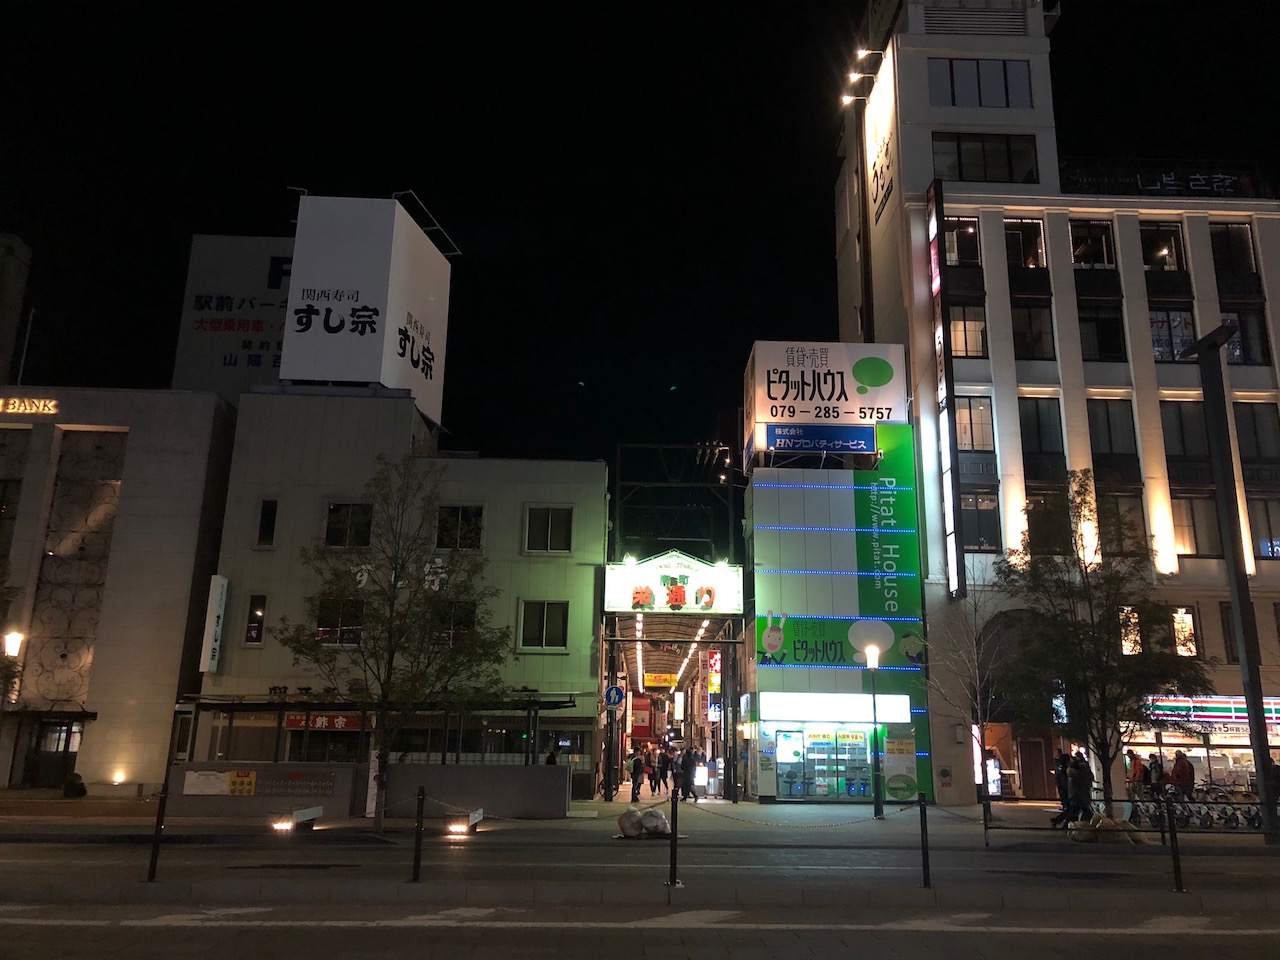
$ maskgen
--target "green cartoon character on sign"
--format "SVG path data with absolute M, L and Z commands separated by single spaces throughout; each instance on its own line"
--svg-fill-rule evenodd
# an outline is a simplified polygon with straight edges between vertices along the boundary
M 783 629 L 788 615 L 783 613 L 778 624 L 773 624 L 774 611 L 768 610 L 767 625 L 761 637 L 761 644 L 765 652 L 761 655 L 760 662 L 764 664 L 780 664 L 785 660 L 786 654 L 780 652 L 784 644 L 784 636 Z

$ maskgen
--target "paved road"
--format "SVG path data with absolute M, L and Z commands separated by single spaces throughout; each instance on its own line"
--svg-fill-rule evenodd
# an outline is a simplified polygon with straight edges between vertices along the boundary
M 777 906 L 754 910 L 574 907 L 557 909 L 467 908 L 417 909 L 377 906 L 314 908 L 253 906 L 205 909 L 177 909 L 156 907 L 0 908 L 0 957 L 33 960 L 120 957 L 139 960 L 270 958 L 320 960 L 365 959 L 382 954 L 405 958 L 494 958 L 498 960 L 551 957 L 573 960 L 611 955 L 660 957 L 664 960 L 753 960 L 818 956 L 902 960 L 986 960 L 1024 957 L 1039 960 L 1078 960 L 1079 956 L 1156 953 L 1164 960 L 1272 960 L 1278 955 L 1276 923 L 1268 918 L 1171 914 L 1148 915 L 1039 911 L 1032 913 L 965 911 L 861 910 L 835 905 L 817 911 Z

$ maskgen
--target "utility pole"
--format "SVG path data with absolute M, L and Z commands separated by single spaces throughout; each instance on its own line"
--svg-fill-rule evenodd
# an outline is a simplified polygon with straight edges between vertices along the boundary
M 1237 491 L 1237 477 L 1230 445 L 1230 426 L 1222 366 L 1221 347 L 1238 332 L 1238 326 L 1223 324 L 1180 353 L 1180 359 L 1197 358 L 1200 370 L 1211 467 L 1232 611 L 1232 628 L 1239 645 L 1239 662 L 1254 761 L 1256 789 L 1266 843 L 1279 844 L 1274 792 L 1267 776 L 1271 761 L 1260 676 L 1260 657 L 1257 624 L 1247 574 Z

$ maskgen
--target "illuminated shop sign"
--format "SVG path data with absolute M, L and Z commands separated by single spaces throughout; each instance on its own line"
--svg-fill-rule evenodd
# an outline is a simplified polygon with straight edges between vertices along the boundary
M 708 615 L 739 614 L 743 612 L 742 566 L 723 563 L 711 564 L 675 550 L 645 560 L 605 565 L 605 610 L 609 612 L 651 612 Z
M 760 691 L 760 723 L 794 721 L 802 718 L 807 722 L 872 723 L 873 716 L 871 694 L 839 693 L 824 694 L 772 691 Z M 880 723 L 911 723 L 910 696 L 903 694 L 877 694 L 875 700 L 875 719 Z
M 1152 717 L 1162 719 L 1196 721 L 1201 722 L 1246 724 L 1249 719 L 1245 697 L 1211 696 L 1207 697 L 1154 697 L 1149 699 Z M 1272 723 L 1280 723 L 1280 697 L 1263 697 L 1265 719 Z
M 23 414 L 54 415 L 58 414 L 58 400 L 49 398 L 8 397 L 10 398 L 0 398 L 0 412 L 11 414 Z
M 744 414 L 745 462 L 748 468 L 754 453 L 769 449 L 779 451 L 848 453 L 873 451 L 872 430 L 879 424 L 909 422 L 904 351 L 901 344 L 859 344 L 835 342 L 757 341 L 749 359 L 744 382 Z

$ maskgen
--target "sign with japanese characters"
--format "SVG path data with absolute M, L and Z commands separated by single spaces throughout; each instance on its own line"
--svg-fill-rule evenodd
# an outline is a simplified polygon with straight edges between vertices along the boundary
M 309 713 L 299 711 L 285 713 L 284 729 L 295 730 L 307 729 L 321 731 L 361 731 L 361 714 L 352 712 L 315 712 Z
M 440 423 L 447 330 L 450 264 L 396 200 L 307 196 L 300 203 L 280 375 L 283 380 L 370 383 L 409 390 L 419 411 L 434 422 Z
M 746 455 L 748 465 L 754 453 L 767 450 L 818 453 L 873 452 L 874 427 L 881 423 L 909 423 L 904 348 L 899 344 L 859 344 L 836 342 L 757 341 L 748 363 L 744 394 Z
M 724 563 L 712 564 L 675 550 L 642 561 L 605 565 L 605 611 L 610 612 L 650 612 L 710 615 L 739 614 L 743 612 L 742 566 Z
M 224 618 L 229 582 L 225 576 L 212 575 L 206 610 L 206 616 L 200 660 L 200 671 L 206 673 L 218 673 L 224 625 Z
M 232 403 L 253 387 L 278 383 L 294 238 L 195 235 L 192 240 L 172 383 L 174 389 L 213 392 Z

